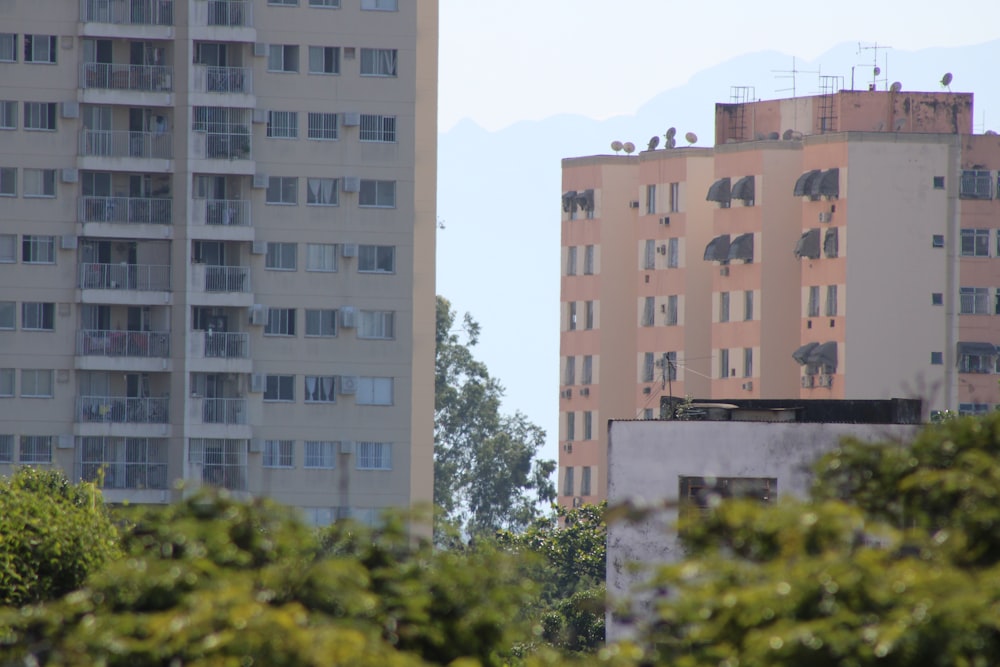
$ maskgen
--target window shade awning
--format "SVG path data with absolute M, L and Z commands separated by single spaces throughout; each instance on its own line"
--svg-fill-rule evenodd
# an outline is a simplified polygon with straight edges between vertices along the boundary
M 730 186 L 731 182 L 729 176 L 716 181 L 710 187 L 707 195 L 706 200 L 726 204 L 730 202 L 731 198 L 731 190 Z
M 811 190 L 810 194 L 814 196 L 824 196 L 834 198 L 839 197 L 839 168 L 832 168 L 825 171 L 817 178 L 811 182 Z
M 804 257 L 812 259 L 817 259 L 820 255 L 820 228 L 813 228 L 802 234 L 796 245 L 794 253 L 796 257 L 800 259 Z
M 979 342 L 957 342 L 957 352 L 959 356 L 963 355 L 984 356 L 995 356 L 999 353 L 997 348 L 993 343 Z
M 731 198 L 741 200 L 745 202 L 753 201 L 755 198 L 755 178 L 752 174 L 739 179 L 732 187 L 731 192 Z
M 812 193 L 812 184 L 814 180 L 818 178 L 821 174 L 821 170 L 812 170 L 802 174 L 797 180 L 794 186 L 793 192 L 793 196 L 801 197 L 802 196 L 810 196 Z
M 754 233 L 745 233 L 735 238 L 731 243 L 729 247 L 728 256 L 728 260 L 739 260 L 752 261 L 754 254 Z
M 588 189 L 576 193 L 575 200 L 577 205 L 581 210 L 588 211 L 592 211 L 594 207 L 594 189 Z
M 726 234 L 715 237 L 706 246 L 703 258 L 706 261 L 728 261 L 730 242 L 730 235 Z
M 834 341 L 830 341 L 819 345 L 812 350 L 807 358 L 807 363 L 836 367 L 838 359 L 838 344 Z
M 562 196 L 562 208 L 564 212 L 570 212 L 576 208 L 576 203 L 577 191 L 567 191 Z
M 803 365 L 807 363 L 811 353 L 815 348 L 819 346 L 819 343 L 813 342 L 801 346 L 792 353 L 792 358 L 801 365 Z

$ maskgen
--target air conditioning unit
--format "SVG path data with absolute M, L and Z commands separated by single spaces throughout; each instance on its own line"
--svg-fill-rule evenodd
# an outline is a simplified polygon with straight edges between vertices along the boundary
M 828 388 L 832 386 L 833 376 L 828 374 L 823 374 L 819 376 L 819 386 L 822 387 Z
M 254 109 L 252 113 L 252 122 L 258 124 L 262 124 L 267 122 L 268 114 L 267 109 Z
M 350 127 L 359 126 L 361 122 L 361 116 L 360 112 L 346 112 L 342 114 L 342 123 L 344 127 Z
M 267 174 L 254 174 L 252 184 L 253 189 L 264 189 L 268 187 L 269 178 Z
M 60 240 L 60 248 L 64 250 L 72 250 L 78 248 L 78 240 L 77 236 L 73 235 L 63 235 Z
M 78 169 L 72 168 L 65 168 L 61 170 L 61 182 L 66 183 L 77 183 L 79 179 Z
M 815 379 L 813 375 L 803 375 L 801 379 L 801 386 L 804 388 L 813 388 Z
M 344 47 L 343 51 L 345 59 L 354 59 L 356 56 L 356 47 Z
M 59 449 L 74 449 L 74 436 L 70 434 L 61 434 L 58 436 L 57 447 Z
M 339 453 L 346 455 L 353 455 L 355 452 L 355 445 L 354 441 L 346 440 L 340 442 L 339 447 Z
M 660 217 L 660 224 L 663 225 L 669 225 L 670 223 L 670 216 Z
M 590 392 L 589 388 L 582 388 L 580 391 L 580 395 L 583 396 L 589 396 Z
M 746 391 L 751 391 L 753 388 L 753 382 L 751 381 L 747 381 L 749 382 L 744 382 L 741 386 L 742 389 Z
M 268 54 L 268 44 L 264 43 L 255 43 L 253 46 L 253 55 L 256 57 L 266 57 Z
M 267 252 L 267 241 L 253 241 L 251 247 L 251 254 L 258 255 L 265 255 Z
M 61 114 L 63 118 L 70 119 L 74 119 L 79 117 L 80 109 L 79 102 L 73 101 L 61 102 Z
M 349 258 L 356 257 L 358 253 L 358 244 L 350 243 L 342 244 L 341 249 L 341 256 L 345 258 Z
M 637 200 L 633 200 L 629 202 L 629 208 L 632 209 L 638 209 L 639 207 L 639 201 Z
M 350 306 L 346 306 L 339 309 L 340 315 L 340 325 L 344 328 L 356 328 L 356 309 Z
M 348 375 L 340 375 L 339 380 L 338 393 L 342 395 L 352 395 L 357 392 L 358 376 Z
M 253 373 L 250 378 L 250 386 L 249 391 L 252 393 L 262 393 L 265 388 L 265 378 L 264 374 L 258 373 Z
M 267 308 L 261 304 L 254 304 L 249 309 L 248 317 L 250 325 L 261 326 L 265 326 L 267 319 Z
M 583 499 L 580 497 L 574 497 L 572 503 L 572 507 L 574 508 L 578 508 L 582 506 L 583 504 Z
M 730 267 L 726 266 L 724 266 L 720 268 L 720 276 L 729 276 L 730 274 Z
M 264 443 L 263 439 L 258 438 L 254 438 L 250 440 L 249 447 L 249 453 L 262 453 L 264 448 Z
M 831 222 L 832 218 L 832 213 L 823 211 L 818 214 L 818 218 L 820 223 L 827 223 Z
M 360 177 L 345 177 L 341 179 L 341 188 L 344 193 L 355 193 L 360 191 Z

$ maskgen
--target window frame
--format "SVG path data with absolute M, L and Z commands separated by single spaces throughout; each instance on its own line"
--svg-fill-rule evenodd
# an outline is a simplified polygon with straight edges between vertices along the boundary
M 960 287 L 960 304 L 959 315 L 989 315 L 989 288 L 983 287 Z M 965 306 L 971 302 L 972 309 L 967 309 Z
M 16 318 L 17 314 L 16 301 L 0 301 L 0 331 L 12 331 L 16 330 Z M 5 321 L 2 316 L 6 313 L 9 313 L 9 326 Z
M 52 302 L 22 302 L 21 315 L 21 330 L 26 331 L 46 331 L 51 332 L 55 331 L 55 304 Z
M 269 205 L 286 206 L 293 206 L 298 205 L 298 177 L 294 176 L 268 176 L 268 184 L 265 194 L 265 204 Z M 278 198 L 272 200 L 272 194 L 276 194 Z M 289 194 L 292 194 L 291 199 L 286 199 Z
M 335 441 L 318 441 L 306 440 L 304 443 L 304 448 L 303 469 L 331 470 L 336 468 L 337 451 L 340 445 Z
M 359 55 L 359 73 L 361 77 L 384 78 L 394 78 L 398 76 L 399 64 L 398 49 L 369 47 L 361 47 Z M 385 56 L 391 54 L 390 58 L 386 59 Z M 366 70 L 366 65 L 373 66 Z
M 358 273 L 391 275 L 396 274 L 396 247 L 391 245 L 361 244 L 358 246 L 357 267 Z M 385 269 L 387 257 L 390 261 L 391 267 Z
M 16 368 L 0 368 L 0 398 L 14 398 L 16 395 Z
M 12 264 L 17 263 L 18 253 L 18 248 L 17 235 L 8 233 L 0 233 L 0 264 Z
M 332 112 L 308 112 L 307 117 L 307 139 L 318 141 L 334 141 L 339 140 L 339 132 L 340 126 L 338 113 Z M 332 129 L 329 127 L 332 123 Z
M 338 244 L 332 243 L 305 243 L 306 257 L 305 272 L 336 273 L 338 270 L 338 253 L 339 249 Z
M 384 310 L 361 310 L 358 314 L 358 321 L 356 329 L 356 338 L 363 340 L 395 340 L 395 312 Z
M 17 130 L 18 126 L 19 114 L 18 115 L 19 106 L 16 100 L 0 100 L 0 131 L 5 130 Z
M 54 398 L 54 371 L 51 369 L 21 369 L 20 398 L 38 398 L 49 399 Z M 46 382 L 39 382 L 39 378 L 48 377 Z M 39 387 L 40 384 L 44 385 L 47 383 L 47 387 Z M 47 389 L 48 393 L 39 393 Z M 28 378 L 32 378 L 29 383 Z
M 24 58 L 25 64 L 48 64 L 53 65 L 57 64 L 58 40 L 57 36 L 53 35 L 37 34 L 31 34 L 25 33 L 22 38 Z M 47 49 L 44 55 L 48 55 L 48 59 L 40 59 L 36 46 L 40 40 L 41 37 L 46 43 Z
M 53 199 L 57 197 L 56 180 L 56 169 L 34 168 L 28 168 L 26 167 L 22 169 L 22 194 L 25 199 Z M 32 191 L 30 188 L 36 184 L 40 186 L 41 192 Z
M 964 228 L 960 230 L 960 256 L 965 257 L 990 257 L 991 233 L 990 229 Z M 969 248 L 967 249 L 967 242 L 969 242 Z
M 0 167 L 0 197 L 18 197 L 17 179 L 18 171 L 17 167 Z
M 268 72 L 273 73 L 298 73 L 300 69 L 300 58 L 299 45 L 295 44 L 269 44 L 266 67 Z M 280 67 L 276 68 L 273 66 L 278 58 L 275 57 L 276 49 L 280 49 Z M 295 65 L 293 69 L 289 69 L 289 64 Z
M 19 440 L 18 455 L 18 462 L 23 465 L 29 464 L 34 465 L 40 465 L 51 464 L 53 461 L 52 449 L 54 436 L 21 435 Z
M 307 177 L 306 182 L 307 187 L 306 192 L 307 196 L 306 201 L 306 206 L 325 207 L 335 207 L 339 206 L 339 179 L 335 178 L 317 177 Z M 329 183 L 329 190 L 330 201 L 326 202 L 319 200 L 324 197 L 324 184 Z M 312 186 L 315 182 L 318 186 L 318 190 L 320 199 L 314 194 Z
M 312 8 L 327 9 L 341 9 L 341 0 L 309 0 L 308 6 Z
M 24 101 L 23 106 L 23 128 L 26 131 L 55 132 L 58 130 L 57 115 L 58 117 L 57 103 L 50 102 Z
M 286 111 L 268 110 L 267 114 L 266 129 L 266 137 L 278 139 L 298 139 L 298 111 Z
M 390 406 L 394 405 L 394 378 L 388 377 L 363 376 L 358 378 L 357 386 L 355 396 L 355 404 L 367 406 Z M 379 393 L 384 391 L 388 386 L 388 400 L 383 400 Z M 367 388 L 365 385 L 371 385 Z
M 393 115 L 373 114 L 360 114 L 359 141 L 366 143 L 397 143 L 397 116 Z
M 295 375 L 291 374 L 265 374 L 265 388 L 262 399 L 264 402 L 285 403 L 293 403 L 295 400 L 295 394 L 294 390 L 295 382 Z
M 288 271 L 292 272 L 297 271 L 297 262 L 298 244 L 293 242 L 267 242 L 265 258 L 265 269 L 276 271 Z
M 304 403 L 309 404 L 335 404 L 337 395 L 336 386 L 336 377 L 332 375 L 303 375 Z M 310 396 L 308 389 L 309 378 L 313 378 L 315 382 L 315 389 Z M 329 379 L 329 393 L 325 392 L 323 381 Z
M 277 440 L 269 439 L 264 441 L 264 445 L 261 460 L 261 464 L 262 468 L 273 469 L 294 469 L 294 440 L 284 440 L 286 439 Z
M 18 33 L 0 33 L 0 44 L 6 48 L 0 50 L 0 63 L 18 63 Z M 5 52 L 9 45 L 9 51 Z
M 361 5 L 361 11 L 398 11 L 398 0 L 362 0 Z M 382 6 L 385 4 L 390 5 L 391 6 Z
M 312 338 L 335 338 L 338 334 L 338 321 L 339 311 L 336 309 L 305 309 L 305 337 Z M 332 334 L 327 332 L 332 330 Z M 309 331 L 313 328 L 313 332 Z
M 56 263 L 55 244 L 55 237 L 48 235 L 22 235 L 21 240 L 21 262 L 27 264 L 53 265 Z M 47 255 L 49 259 L 38 259 L 39 254 Z
M 836 284 L 826 285 L 825 316 L 830 317 L 834 317 L 838 315 L 838 287 Z
M 656 191 L 657 187 L 656 184 L 648 184 L 646 187 L 646 215 L 652 215 L 656 213 Z
M 388 471 L 392 470 L 392 442 L 366 441 L 357 441 L 355 444 L 355 468 L 358 470 L 367 470 Z M 369 449 L 372 451 L 364 451 Z
M 320 45 L 308 45 L 307 52 L 307 71 L 309 75 L 335 76 L 341 74 L 341 58 L 340 47 L 336 46 Z M 314 69 L 314 54 L 321 68 L 322 69 Z M 328 66 L 333 68 L 328 71 Z M 332 53 L 332 58 L 328 57 Z
M 359 208 L 370 208 L 393 209 L 397 208 L 397 184 L 395 180 L 370 179 L 361 179 L 358 195 L 358 204 Z M 387 203 L 379 200 L 391 194 L 391 203 Z M 384 195 L 382 191 L 387 189 L 390 191 Z M 365 200 L 371 198 L 370 202 Z
M 268 309 L 268 317 L 264 329 L 263 336 L 296 337 L 296 324 L 297 314 L 295 308 L 276 308 L 272 307 Z

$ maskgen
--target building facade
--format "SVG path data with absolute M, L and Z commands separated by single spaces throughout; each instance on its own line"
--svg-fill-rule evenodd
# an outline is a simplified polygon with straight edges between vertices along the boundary
M 883 399 L 895 396 L 921 397 L 928 411 L 982 412 L 1000 405 L 1000 355 L 1000 136 L 972 134 L 972 94 L 892 91 L 841 92 L 805 98 L 717 105 L 715 147 L 650 150 L 635 155 L 570 158 L 563 161 L 563 260 L 560 404 L 560 502 L 567 505 L 605 499 L 606 435 L 606 420 L 653 418 L 661 397 L 788 399 Z M 567 316 L 586 298 L 594 312 L 622 311 L 580 331 Z M 577 275 L 570 260 L 583 242 L 600 262 L 589 275 Z M 600 376 L 566 373 L 585 354 Z
M 66 0 L 43 3 L 15 0 L 0 7 L 0 475 L 23 464 L 59 466 L 77 479 L 99 481 L 110 501 L 161 503 L 176 499 L 178 479 L 190 490 L 206 483 L 299 506 L 315 524 L 347 515 L 371 521 L 380 509 L 432 500 L 433 384 L 437 45 L 436 0 Z

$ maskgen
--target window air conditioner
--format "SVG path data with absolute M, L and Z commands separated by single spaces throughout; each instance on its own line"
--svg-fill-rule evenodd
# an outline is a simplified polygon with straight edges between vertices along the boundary
M 61 102 L 61 114 L 63 118 L 70 119 L 78 118 L 80 111 L 79 102 L 73 101 Z
M 267 242 L 263 241 L 253 241 L 251 247 L 251 254 L 258 255 L 263 255 L 267 253 Z
M 267 188 L 269 179 L 267 175 L 258 173 L 260 174 L 254 174 L 252 184 L 253 189 L 263 189 Z
M 643 390 L 643 394 L 647 395 L 650 394 L 651 394 L 651 387 L 644 387 Z
M 263 439 L 258 438 L 254 438 L 250 440 L 249 447 L 249 453 L 262 453 L 264 448 L 264 443 Z
M 346 455 L 353 455 L 355 452 L 355 445 L 354 441 L 347 440 L 345 441 L 341 441 L 339 445 L 339 453 Z
M 253 373 L 250 378 L 250 387 L 249 391 L 252 393 L 263 393 L 265 386 L 265 382 L 264 375 L 260 373 Z
M 358 245 L 353 243 L 349 243 L 341 245 L 341 256 L 345 258 L 349 258 L 356 257 L 358 252 Z
M 343 375 L 338 377 L 339 381 L 338 393 L 342 395 L 352 395 L 357 392 L 358 376 L 347 375 Z
M 355 328 L 356 324 L 356 308 L 349 306 L 340 308 L 340 323 L 342 328 Z
M 253 55 L 256 57 L 266 57 L 268 54 L 268 45 L 265 43 L 254 43 L 253 48 Z
M 61 181 L 64 183 L 77 183 L 79 179 L 79 175 L 77 169 L 73 168 L 65 168 L 61 170 Z
M 573 445 L 570 443 L 568 443 L 563 445 L 563 450 L 567 453 L 572 453 L 573 449 Z
M 258 124 L 262 124 L 267 122 L 268 113 L 266 109 L 253 109 L 252 116 L 252 122 Z
M 255 304 L 249 308 L 249 324 L 257 326 L 262 326 L 266 324 L 267 316 L 267 308 L 260 304 Z
M 60 248 L 64 250 L 72 250 L 78 248 L 78 240 L 76 235 L 71 235 L 67 234 L 62 236 L 60 240 Z
M 344 193 L 355 193 L 360 191 L 360 177 L 344 177 L 341 182 L 341 188 Z
M 342 115 L 342 123 L 344 127 L 350 127 L 359 126 L 361 122 L 361 116 L 360 112 L 344 112 Z

